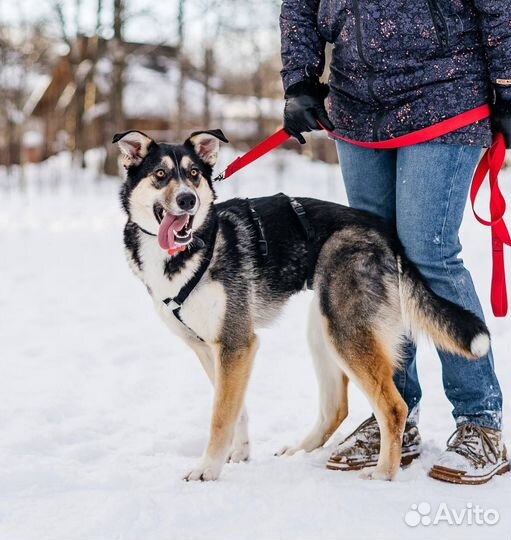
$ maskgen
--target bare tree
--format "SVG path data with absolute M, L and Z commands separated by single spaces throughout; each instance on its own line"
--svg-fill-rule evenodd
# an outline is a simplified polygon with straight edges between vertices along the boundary
M 72 25 L 64 10 L 65 4 L 63 0 L 53 0 L 53 9 L 62 39 L 66 42 L 69 48 L 69 57 L 73 81 L 69 87 L 69 92 L 73 94 L 70 107 L 66 113 L 69 119 L 66 123 L 73 126 L 69 138 L 69 148 L 73 153 L 74 161 L 84 168 L 84 153 L 86 149 L 86 136 L 83 119 L 85 108 L 85 102 L 86 86 L 90 76 L 92 64 L 92 60 L 88 58 L 87 39 L 81 33 L 81 0 L 74 0 L 74 19 Z
M 176 133 L 176 137 L 179 141 L 182 137 L 185 120 L 185 109 L 186 105 L 185 98 L 185 88 L 186 80 L 185 57 L 184 51 L 185 33 L 185 16 L 186 0 L 178 0 L 177 29 L 178 41 L 176 47 L 177 47 L 178 77 L 177 90 L 176 88 L 177 104 Z
M 114 34 L 112 39 L 109 44 L 109 50 L 112 63 L 111 80 L 110 103 L 108 121 L 106 122 L 107 130 L 107 137 L 110 138 L 113 133 L 123 131 L 125 124 L 125 119 L 123 107 L 124 69 L 125 71 L 125 50 L 123 42 L 124 7 L 124 0 L 114 0 L 113 7 L 113 26 Z M 118 175 L 118 157 L 116 149 L 111 145 L 107 145 L 107 157 L 105 165 L 105 173 L 112 175 Z
M 47 64 L 47 55 L 49 47 L 49 41 L 41 30 L 42 26 L 40 21 L 28 21 L 20 9 L 18 23 L 14 29 L 0 22 L 0 164 L 9 165 L 22 162 L 21 147 L 25 117 L 24 106 L 31 90 L 28 84 L 29 76 L 35 74 Z
M 211 89 L 211 80 L 215 72 L 214 57 L 214 49 L 207 45 L 204 50 L 204 62 L 203 66 L 204 78 L 204 91 L 203 114 L 203 120 L 204 126 L 208 126 L 210 124 L 211 116 L 210 104 L 212 87 Z

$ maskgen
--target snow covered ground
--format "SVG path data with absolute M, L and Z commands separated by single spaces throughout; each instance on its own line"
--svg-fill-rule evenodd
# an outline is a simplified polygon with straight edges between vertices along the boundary
M 424 442 L 423 456 L 390 483 L 363 481 L 358 474 L 327 471 L 323 466 L 334 444 L 369 414 L 367 402 L 353 386 L 350 391 L 350 417 L 324 450 L 277 459 L 272 454 L 282 446 L 300 439 L 314 422 L 316 411 L 316 384 L 304 334 L 309 293 L 294 298 L 274 328 L 260 332 L 261 345 L 248 393 L 252 457 L 248 464 L 227 465 L 216 483 L 184 483 L 180 477 L 199 457 L 207 439 L 212 390 L 193 353 L 169 333 L 157 317 L 144 287 L 133 277 L 124 260 L 121 238 L 123 220 L 117 200 L 118 182 L 109 179 L 96 184 L 85 174 L 63 168 L 57 186 L 48 170 L 28 170 L 25 192 L 3 189 L 0 193 L 0 369 L 0 540 L 218 540 L 244 540 L 479 539 L 510 540 L 510 475 L 478 487 L 454 486 L 431 480 L 425 474 L 454 428 L 449 405 L 442 391 L 440 364 L 433 349 L 426 345 L 420 348 L 419 367 L 424 392 L 420 427 Z M 337 167 L 311 162 L 294 154 L 274 153 L 221 187 L 220 196 L 268 194 L 282 190 L 292 194 L 345 200 Z M 466 263 L 471 268 L 485 304 L 494 343 L 498 372 L 506 397 L 511 393 L 511 321 L 492 318 L 487 300 L 490 270 L 488 233 L 467 213 L 463 233 Z M 498 512 L 500 518 L 494 526 L 470 524 L 467 516 L 462 525 L 406 525 L 404 515 L 421 502 L 433 516 L 441 505 L 450 512 L 482 506 L 492 522 Z M 511 407 L 506 399 L 505 419 L 511 418 Z M 507 441 L 511 442 L 511 430 L 506 428 Z M 224 164 L 233 156 L 225 151 Z M 509 171 L 502 180 L 511 181 Z

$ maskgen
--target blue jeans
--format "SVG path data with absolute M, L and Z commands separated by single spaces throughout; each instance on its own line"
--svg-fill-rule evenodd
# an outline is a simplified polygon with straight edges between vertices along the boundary
M 473 173 L 480 157 L 481 147 L 438 144 L 423 144 L 395 150 L 376 150 L 360 148 L 348 143 L 336 141 L 342 171 L 350 206 L 372 212 L 393 223 L 408 257 L 418 268 L 431 288 L 439 295 L 483 317 L 483 313 L 470 275 L 459 256 L 461 248 L 458 234 Z M 476 362 L 439 350 L 445 394 L 453 406 L 453 415 L 458 425 L 471 422 L 487 427 L 500 430 L 502 413 L 502 393 L 495 373 L 492 352 Z M 402 369 L 395 373 L 395 383 L 411 411 L 415 411 L 422 395 L 416 368 L 416 347 L 410 342 L 405 345 L 405 362 Z

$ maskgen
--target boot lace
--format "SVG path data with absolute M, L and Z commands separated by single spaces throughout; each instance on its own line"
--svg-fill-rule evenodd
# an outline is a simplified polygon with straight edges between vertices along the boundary
M 471 461 L 477 466 L 483 466 L 488 463 L 497 464 L 499 452 L 491 438 L 484 428 L 475 424 L 464 424 L 458 428 L 449 438 L 447 442 L 447 449 L 455 452 L 463 456 Z

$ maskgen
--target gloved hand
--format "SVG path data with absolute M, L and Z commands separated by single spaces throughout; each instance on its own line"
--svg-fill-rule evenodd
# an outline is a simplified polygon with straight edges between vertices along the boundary
M 325 109 L 324 102 L 329 90 L 327 85 L 315 80 L 305 80 L 291 86 L 287 91 L 285 95 L 286 101 L 284 111 L 284 130 L 299 141 L 303 145 L 305 140 L 301 133 L 322 129 L 317 123 L 318 119 L 328 130 L 333 130 L 334 126 L 329 119 Z
M 503 133 L 507 149 L 511 148 L 511 100 L 507 100 L 503 98 L 497 87 L 495 90 L 495 102 L 492 107 L 491 119 L 493 131 Z

